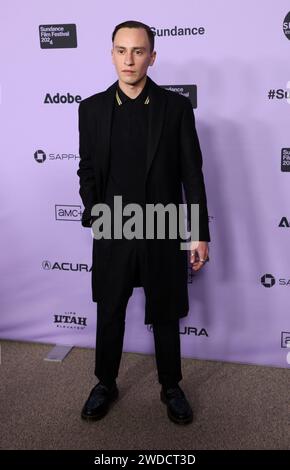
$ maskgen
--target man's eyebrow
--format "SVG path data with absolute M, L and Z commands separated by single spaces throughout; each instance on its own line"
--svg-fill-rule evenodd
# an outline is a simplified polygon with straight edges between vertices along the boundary
M 146 48 L 142 46 L 138 47 L 132 47 L 133 51 L 135 49 L 139 49 L 146 50 Z M 116 48 L 126 49 L 126 47 L 118 45 L 115 45 Z

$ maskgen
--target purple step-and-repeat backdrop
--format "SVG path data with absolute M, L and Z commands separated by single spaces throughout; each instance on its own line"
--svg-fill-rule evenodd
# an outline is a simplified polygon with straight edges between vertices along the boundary
M 91 276 L 92 232 L 80 224 L 82 208 L 77 171 L 79 162 L 77 109 L 79 100 L 105 89 L 117 79 L 111 59 L 111 35 L 115 25 L 128 19 L 135 19 L 149 24 L 155 33 L 157 57 L 154 66 L 148 69 L 148 75 L 160 85 L 189 96 L 192 101 L 203 155 L 211 234 L 210 261 L 197 275 L 188 270 L 190 314 L 179 322 L 183 357 L 218 360 L 288 367 L 290 362 L 287 349 L 290 339 L 289 293 L 290 289 L 290 213 L 289 209 L 290 185 L 290 6 L 288 1 L 210 0 L 183 0 L 178 3 L 154 4 L 154 9 L 125 0 L 120 8 L 111 0 L 100 5 L 92 0 L 84 3 L 54 0 L 45 4 L 32 0 L 21 3 L 13 0 L 4 4 L 1 13 L 1 106 L 1 300 L 0 337 L 6 339 L 95 347 L 96 305 L 91 299 Z M 155 352 L 151 327 L 144 325 L 144 291 L 136 287 L 128 305 L 124 351 Z

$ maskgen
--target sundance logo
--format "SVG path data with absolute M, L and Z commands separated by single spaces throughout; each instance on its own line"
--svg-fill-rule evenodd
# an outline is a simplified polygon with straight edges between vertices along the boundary
M 65 104 L 80 103 L 81 99 L 82 99 L 80 95 L 76 95 L 74 96 L 69 93 L 62 95 L 59 93 L 52 95 L 49 93 L 47 93 L 44 100 L 44 104 Z
M 89 268 L 87 264 L 78 263 L 64 262 L 53 262 L 53 263 L 45 259 L 42 263 L 42 268 L 45 270 L 52 270 L 76 272 L 91 272 L 91 268 Z
M 174 26 L 173 28 L 159 28 L 151 27 L 152 32 L 153 31 L 154 35 L 159 37 L 174 36 L 189 36 L 204 35 L 205 33 L 205 28 L 203 27 L 184 27 L 186 28 Z
M 55 205 L 55 218 L 56 220 L 67 221 L 80 221 L 82 215 L 81 206 L 77 205 Z
M 56 24 L 54 25 L 40 25 L 39 27 L 40 47 L 44 49 L 61 48 L 77 48 L 76 24 Z
M 284 19 L 283 24 L 283 31 L 287 39 L 290 40 L 290 13 L 289 11 Z
M 195 85 L 162 85 L 162 88 L 168 89 L 169 90 L 180 94 L 190 99 L 193 108 L 197 108 L 197 86 Z
M 290 172 L 290 148 L 282 148 L 281 151 L 281 171 L 284 172 Z

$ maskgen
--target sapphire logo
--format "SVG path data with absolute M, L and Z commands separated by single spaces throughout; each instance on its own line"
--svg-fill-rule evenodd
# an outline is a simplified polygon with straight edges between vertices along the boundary
M 44 151 L 42 150 L 37 150 L 34 154 L 34 159 L 39 163 L 43 163 L 46 159 L 46 155 Z
M 46 159 L 56 161 L 62 161 L 79 160 L 79 158 L 80 158 L 78 154 L 68 153 L 48 153 L 48 156 L 46 156 L 46 152 L 42 150 L 38 150 L 34 152 L 34 157 L 35 161 L 39 163 L 43 163 Z
M 273 286 L 274 286 L 275 282 L 276 282 L 274 276 L 270 274 L 264 274 L 261 278 L 261 282 L 264 287 L 269 288 Z
M 276 283 L 276 278 L 271 274 L 267 274 L 269 273 L 265 274 L 261 277 L 261 282 L 264 287 L 269 288 L 275 285 Z M 278 286 L 289 287 L 290 287 L 290 278 L 278 278 L 277 283 Z

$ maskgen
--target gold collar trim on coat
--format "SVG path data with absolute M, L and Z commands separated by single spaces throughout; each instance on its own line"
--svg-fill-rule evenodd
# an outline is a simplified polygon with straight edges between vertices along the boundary
M 121 105 L 122 103 L 121 99 L 118 93 L 118 90 L 116 90 L 116 98 L 118 105 Z M 150 100 L 149 101 L 149 96 L 147 96 L 146 100 L 145 98 L 144 104 L 148 104 Z

